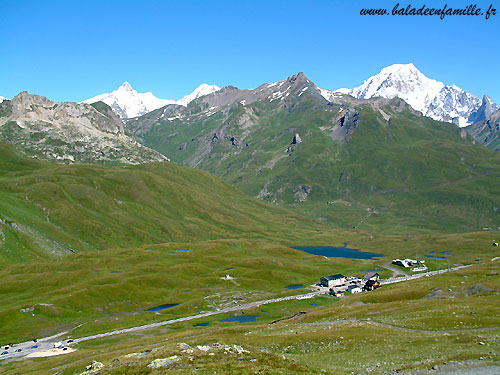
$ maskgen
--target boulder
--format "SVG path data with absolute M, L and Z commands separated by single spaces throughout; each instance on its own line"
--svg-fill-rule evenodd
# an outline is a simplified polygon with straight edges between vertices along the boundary
M 477 285 L 474 285 L 466 290 L 465 293 L 468 296 L 479 294 L 481 294 L 494 291 L 490 288 L 480 284 Z
M 180 359 L 181 358 L 176 355 L 175 355 L 167 358 L 165 358 L 157 359 L 151 362 L 151 363 L 146 367 L 155 369 L 156 368 L 164 367 L 168 366 L 173 363 L 180 360 Z

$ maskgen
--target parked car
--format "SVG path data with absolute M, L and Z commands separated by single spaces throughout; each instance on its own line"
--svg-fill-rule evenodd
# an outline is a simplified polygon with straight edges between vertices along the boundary
M 69 339 L 68 338 L 67 343 L 71 343 L 75 341 L 73 339 Z
M 22 350 L 23 349 L 19 348 L 14 352 L 21 352 Z
M 32 349 L 34 349 L 38 348 L 38 345 L 35 345 L 30 348 Z
M 8 354 L 8 351 L 3 351 L 1 354 L 1 355 L 5 355 Z

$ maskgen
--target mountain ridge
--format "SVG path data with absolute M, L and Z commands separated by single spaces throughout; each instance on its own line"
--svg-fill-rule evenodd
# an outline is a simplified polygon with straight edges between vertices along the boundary
M 473 138 L 454 124 L 436 121 L 424 116 L 399 97 L 360 99 L 336 92 L 326 99 L 323 91 L 302 72 L 280 81 L 264 84 L 252 90 L 228 86 L 215 93 L 193 100 L 187 107 L 167 106 L 137 118 L 125 120 L 125 128 L 145 145 L 167 155 L 175 161 L 216 174 L 254 197 L 342 226 L 368 229 L 371 225 L 398 228 L 412 228 L 433 227 L 442 230 L 461 230 L 474 228 L 482 219 L 487 227 L 495 215 L 494 207 L 500 207 L 499 191 L 483 192 L 483 186 L 491 186 L 491 179 L 499 173 L 497 163 L 499 155 L 472 143 Z M 488 209 L 486 215 L 472 202 L 474 198 Z M 422 226 L 422 222 L 433 211 L 432 219 Z M 408 202 L 420 205 L 418 210 Z M 446 200 L 452 208 L 446 209 Z
M 446 85 L 441 82 L 427 77 L 418 70 L 412 62 L 408 64 L 394 64 L 384 68 L 377 74 L 365 80 L 362 85 L 351 89 L 342 88 L 333 92 L 351 95 L 358 98 L 365 99 L 377 96 L 388 98 L 399 97 L 406 101 L 415 109 L 427 116 L 439 121 L 452 122 L 461 127 L 466 126 L 485 118 L 478 111 L 482 105 L 482 100 L 454 85 Z
M 31 94 L 25 91 L 20 93 L 10 100 L 5 100 L 0 103 L 0 139 L 18 145 L 24 153 L 30 156 L 67 163 L 95 162 L 100 163 L 129 163 L 134 164 L 155 161 L 168 161 L 167 157 L 138 143 L 126 134 L 122 122 L 109 106 L 101 102 L 92 104 L 68 102 L 56 103 L 42 96 Z
M 138 93 L 126 80 L 118 89 L 110 93 L 101 94 L 83 101 L 83 103 L 91 104 L 96 102 L 101 101 L 109 105 L 118 116 L 123 119 L 137 117 L 170 104 L 175 104 L 185 106 L 191 101 L 203 95 L 207 95 L 220 89 L 218 86 L 214 85 L 201 84 L 191 93 L 185 96 L 178 101 L 158 98 L 150 92 L 142 93 Z

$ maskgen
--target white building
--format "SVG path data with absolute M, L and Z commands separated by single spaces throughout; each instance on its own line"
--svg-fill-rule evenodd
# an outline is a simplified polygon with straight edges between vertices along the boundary
M 350 285 L 348 288 L 348 292 L 352 293 L 353 294 L 362 292 L 362 288 L 360 286 L 356 285 Z
M 407 259 L 409 258 L 401 260 L 402 259 L 396 259 L 392 261 L 392 264 L 398 265 L 407 268 L 415 266 L 423 265 L 425 262 L 425 260 L 421 260 Z
M 336 274 L 334 275 L 326 276 L 321 278 L 320 281 L 322 286 L 330 288 L 341 287 L 339 286 L 344 286 L 346 283 L 347 278 L 344 276 L 340 274 Z

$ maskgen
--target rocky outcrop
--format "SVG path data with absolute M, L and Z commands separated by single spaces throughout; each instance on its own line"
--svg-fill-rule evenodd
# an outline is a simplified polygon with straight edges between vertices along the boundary
M 347 143 L 349 141 L 359 122 L 360 118 L 359 112 L 352 108 L 348 108 L 340 118 L 338 122 L 334 127 L 330 134 L 329 134 L 332 139 L 337 140 L 341 140 Z
M 103 363 L 93 360 L 90 365 L 87 366 L 85 371 L 79 374 L 82 375 L 90 375 L 99 374 L 104 367 L 105 367 Z
M 488 95 L 484 95 L 483 98 L 482 103 L 478 110 L 470 115 L 469 118 L 469 122 L 473 124 L 480 121 L 488 118 L 496 111 L 500 109 L 500 107 L 495 103 L 494 103 Z
M 312 191 L 312 186 L 308 185 L 301 185 L 295 189 L 295 199 L 297 202 L 301 202 L 305 201 L 308 197 L 308 196 Z
M 303 142 L 299 134 L 297 133 L 296 133 L 293 138 L 289 146 L 286 151 L 288 153 L 295 151 L 297 145 Z
M 500 109 L 499 109 L 485 119 L 465 128 L 468 134 L 470 134 L 474 139 L 476 143 L 495 151 L 500 151 Z
M 155 369 L 168 366 L 175 362 L 179 361 L 180 357 L 176 355 L 175 355 L 165 358 L 155 359 L 146 367 L 150 368 Z
M 30 156 L 67 163 L 91 162 L 108 163 L 126 163 L 133 164 L 157 161 L 169 161 L 166 157 L 140 144 L 130 137 L 126 135 L 122 123 L 116 114 L 105 104 L 101 102 L 92 105 L 81 103 L 68 102 L 58 103 L 41 96 L 22 92 L 10 101 L 6 101 L 0 104 L 0 139 L 15 144 L 23 151 Z

